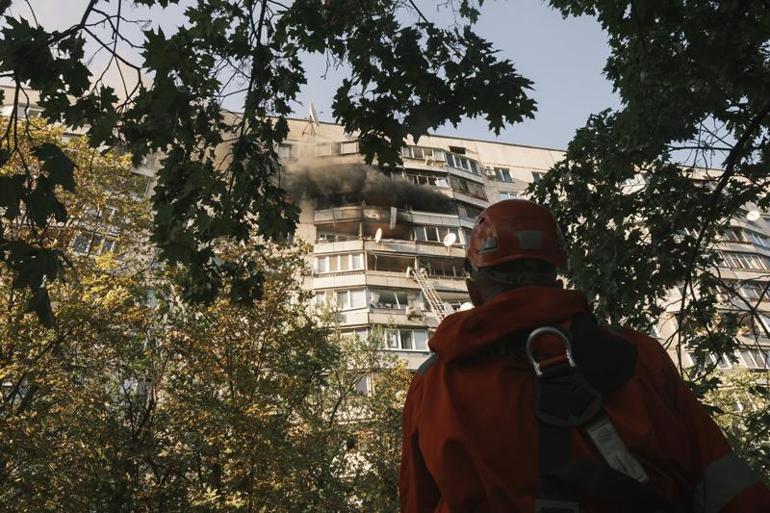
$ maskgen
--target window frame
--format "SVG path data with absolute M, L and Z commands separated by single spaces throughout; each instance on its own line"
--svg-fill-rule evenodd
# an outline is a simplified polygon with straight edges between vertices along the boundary
M 493 170 L 495 175 L 495 180 L 499 182 L 508 183 L 514 183 L 513 177 L 510 172 L 510 168 L 501 167 L 493 166 Z M 507 174 L 507 179 L 504 178 Z
M 426 342 L 430 339 L 426 330 L 417 329 L 405 327 L 394 327 L 386 330 L 385 349 L 391 351 L 403 351 L 425 353 L 430 352 Z M 409 347 L 404 347 L 405 341 L 403 338 L 403 333 L 409 333 Z M 424 349 L 417 348 L 418 342 L 421 346 L 424 339 Z M 417 337 L 416 332 L 420 332 L 420 338 Z
M 362 252 L 352 252 L 350 253 L 341 253 L 321 255 L 316 255 L 315 270 L 315 274 L 340 273 L 355 272 L 365 270 L 365 266 Z M 354 259 L 354 255 L 359 255 L 360 259 L 359 263 L 362 267 L 355 267 L 356 259 Z M 324 261 L 325 270 L 321 270 L 320 265 L 321 261 Z M 336 264 L 334 269 L 332 269 L 332 259 L 336 259 Z M 346 263 L 343 269 L 342 258 L 346 258 Z

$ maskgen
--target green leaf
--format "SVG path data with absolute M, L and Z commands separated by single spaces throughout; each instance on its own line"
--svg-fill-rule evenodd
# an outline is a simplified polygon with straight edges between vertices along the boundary
M 33 312 L 37 315 L 39 322 L 45 327 L 50 328 L 54 327 L 55 321 L 50 299 L 48 292 L 47 287 L 41 286 L 34 291 L 29 301 L 28 311 Z
M 15 219 L 20 213 L 20 204 L 26 191 L 25 187 L 26 175 L 15 174 L 17 175 L 0 176 L 0 207 L 5 208 L 4 215 L 7 219 Z
M 74 173 L 74 163 L 59 147 L 51 143 L 43 143 L 33 149 L 33 153 L 36 157 L 44 162 L 42 167 L 48 173 L 51 186 L 60 185 L 65 189 L 71 192 L 75 190 Z

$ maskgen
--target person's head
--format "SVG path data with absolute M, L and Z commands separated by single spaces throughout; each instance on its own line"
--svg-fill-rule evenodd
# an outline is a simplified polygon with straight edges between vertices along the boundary
M 469 274 L 467 285 L 472 302 L 477 306 L 486 302 L 500 293 L 522 286 L 561 286 L 561 282 L 557 280 L 557 271 L 567 267 L 567 258 L 559 228 L 552 214 L 547 208 L 527 200 L 504 200 L 490 206 L 480 214 L 474 226 L 466 252 L 466 269 Z

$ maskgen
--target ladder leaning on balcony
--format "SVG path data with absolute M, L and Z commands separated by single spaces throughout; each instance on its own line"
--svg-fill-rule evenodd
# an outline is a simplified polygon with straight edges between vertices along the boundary
M 446 308 L 432 284 L 431 284 L 425 269 L 419 267 L 414 269 L 408 266 L 406 273 L 407 277 L 414 279 L 419 285 L 431 311 L 439 324 L 448 313 Z

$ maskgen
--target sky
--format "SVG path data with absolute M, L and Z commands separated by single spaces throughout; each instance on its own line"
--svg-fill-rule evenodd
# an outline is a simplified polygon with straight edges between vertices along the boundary
M 538 0 L 486 0 L 476 29 L 478 33 L 493 43 L 500 56 L 511 60 L 520 73 L 534 82 L 532 97 L 539 103 L 535 118 L 504 129 L 499 136 L 489 131 L 483 119 L 466 119 L 457 127 L 443 126 L 435 133 L 553 148 L 565 148 L 577 128 L 583 126 L 591 113 L 619 105 L 619 98 L 613 93 L 611 85 L 603 76 L 602 69 L 609 52 L 605 34 L 597 21 L 589 17 L 562 19 L 560 13 Z M 327 74 L 325 59 L 315 56 L 305 60 L 308 83 L 302 89 L 295 110 L 296 117 L 307 117 L 311 101 L 323 121 L 333 121 L 331 110 L 332 97 L 344 74 L 344 70 L 329 70 Z M 78 22 L 87 0 L 29 0 L 35 11 L 38 21 L 47 27 L 64 28 Z M 128 15 L 146 18 L 170 31 L 184 22 L 180 8 L 158 9 L 148 13 L 129 10 Z M 418 4 L 427 17 L 439 23 L 451 21 L 449 10 L 436 7 L 444 2 L 420 0 Z M 17 0 L 12 3 L 12 15 L 30 17 L 26 1 Z M 104 53 L 94 58 L 93 67 L 103 65 Z M 108 80 L 116 80 L 113 69 L 108 75 Z

